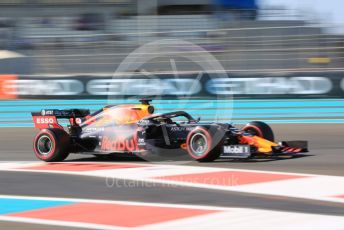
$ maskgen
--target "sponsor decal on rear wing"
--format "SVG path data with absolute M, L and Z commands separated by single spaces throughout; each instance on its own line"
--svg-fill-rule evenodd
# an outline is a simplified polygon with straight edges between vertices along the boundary
M 69 119 L 71 125 L 75 125 L 76 123 L 76 119 L 87 116 L 90 114 L 90 110 L 78 109 L 59 110 L 57 109 L 50 109 L 46 110 L 44 109 L 40 111 L 42 112 L 32 112 L 33 121 L 35 125 L 35 127 L 39 129 L 50 128 L 59 128 L 63 129 L 63 127 L 62 126 L 58 124 L 58 118 L 65 119 Z
M 51 128 L 63 128 L 58 123 L 56 116 L 44 116 L 32 113 L 33 120 L 35 127 L 36 128 L 40 129 Z

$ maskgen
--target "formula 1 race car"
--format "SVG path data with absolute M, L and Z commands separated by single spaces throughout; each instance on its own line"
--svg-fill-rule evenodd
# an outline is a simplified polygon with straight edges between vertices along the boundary
M 195 119 L 189 114 L 183 111 L 179 111 L 154 115 L 154 107 L 150 104 L 150 100 L 140 100 L 141 104 L 109 105 L 91 114 L 89 110 L 81 109 L 68 109 L 64 110 L 52 109 L 46 109 L 39 112 L 33 112 L 32 115 L 35 127 L 42 130 L 35 137 L 33 146 L 34 152 L 38 159 L 49 162 L 62 161 L 71 153 L 77 153 L 98 155 L 114 153 L 131 153 L 142 157 L 148 154 L 157 155 L 163 153 L 188 155 L 193 159 L 203 162 L 212 161 L 218 158 L 250 158 L 257 157 L 293 156 L 300 153 L 307 152 L 307 141 L 287 141 L 276 143 L 272 129 L 266 123 L 254 121 L 239 129 L 230 124 L 222 123 L 201 123 L 199 119 Z M 69 119 L 69 124 L 66 130 L 58 123 L 58 119 Z

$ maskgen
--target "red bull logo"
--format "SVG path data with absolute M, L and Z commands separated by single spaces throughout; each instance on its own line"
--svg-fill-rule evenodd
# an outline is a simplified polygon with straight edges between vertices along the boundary
M 138 146 L 137 141 L 135 137 L 130 137 L 130 138 L 118 136 L 113 139 L 108 138 L 110 137 L 104 136 L 102 139 L 101 146 L 102 147 L 100 147 L 102 151 L 122 151 L 133 152 L 138 151 L 140 150 Z

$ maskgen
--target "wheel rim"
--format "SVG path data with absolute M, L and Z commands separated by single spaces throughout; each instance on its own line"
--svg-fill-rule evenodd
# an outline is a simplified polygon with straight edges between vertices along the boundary
M 190 141 L 190 146 L 193 153 L 197 156 L 202 156 L 207 153 L 208 147 L 208 143 L 207 139 L 205 135 L 201 133 L 198 133 L 193 135 Z
M 254 128 L 248 127 L 250 128 L 245 129 L 245 133 L 246 132 L 254 136 L 262 137 L 261 134 L 262 133 L 258 133 L 260 132 Z
M 245 130 L 246 132 L 252 135 L 253 135 L 257 136 L 258 134 L 256 130 L 251 128 L 249 128 Z
M 51 152 L 53 148 L 53 143 L 50 137 L 46 135 L 43 135 L 38 139 L 37 144 L 37 149 L 39 154 L 45 156 L 49 155 Z

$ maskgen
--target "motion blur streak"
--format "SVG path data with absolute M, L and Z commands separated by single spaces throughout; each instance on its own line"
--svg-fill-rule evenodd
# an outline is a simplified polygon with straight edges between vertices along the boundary
M 269 123 L 344 123 L 344 100 L 340 99 L 324 99 L 315 101 L 312 99 L 272 99 L 268 100 L 235 100 L 232 109 L 225 100 L 219 100 L 215 103 L 211 100 L 155 100 L 156 113 L 160 113 L 178 110 L 185 110 L 195 117 L 201 117 L 203 121 L 233 122 L 238 123 L 245 123 L 250 120 L 262 120 Z M 88 108 L 94 111 L 109 103 L 114 104 L 130 103 L 136 100 L 113 100 L 109 101 L 105 100 L 46 100 L 4 101 L 0 101 L 0 127 L 33 127 L 30 111 L 39 111 L 43 108 L 53 107 L 57 109 L 65 109 L 78 107 L 83 108 Z M 226 112 L 229 114 L 233 112 L 232 120 L 229 120 Z

